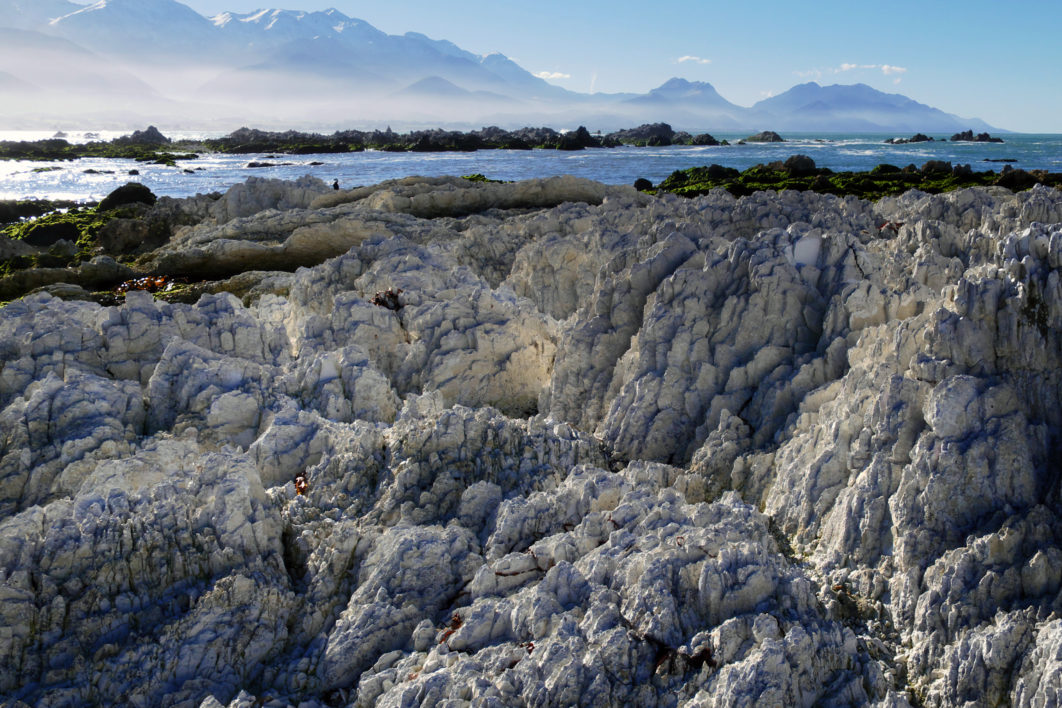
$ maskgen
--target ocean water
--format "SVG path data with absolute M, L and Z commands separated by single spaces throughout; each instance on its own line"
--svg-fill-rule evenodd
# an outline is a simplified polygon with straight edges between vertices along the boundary
M 884 162 L 902 167 L 937 159 L 970 166 L 975 170 L 1001 170 L 1005 164 L 988 160 L 1014 160 L 1012 167 L 1062 172 L 1062 135 L 1002 134 L 1005 143 L 957 143 L 940 141 L 902 145 L 885 145 L 884 139 L 910 135 L 870 134 L 787 134 L 785 143 L 706 147 L 690 146 L 596 149 L 573 152 L 487 150 L 470 153 L 398 153 L 367 151 L 359 153 L 293 156 L 260 154 L 245 155 L 201 154 L 198 159 L 179 162 L 177 168 L 140 163 L 130 160 L 90 159 L 62 162 L 0 161 L 0 199 L 46 198 L 51 199 L 97 200 L 128 181 L 140 181 L 160 196 L 180 197 L 223 190 L 252 176 L 291 179 L 310 174 L 328 182 L 337 178 L 344 189 L 412 175 L 436 176 L 481 173 L 492 179 L 517 180 L 566 174 L 613 184 L 631 184 L 640 177 L 658 183 L 675 170 L 715 163 L 742 170 L 759 163 L 781 160 L 796 153 L 811 156 L 818 166 L 840 171 L 864 171 Z M 0 132 L 0 140 L 28 140 L 52 137 L 51 132 Z M 713 133 L 715 137 L 735 143 L 746 134 Z M 172 138 L 214 137 L 220 134 L 171 133 Z M 71 131 L 68 141 L 83 142 L 87 133 Z M 251 161 L 275 163 L 267 168 L 247 168 Z M 114 138 L 120 133 L 100 131 L 100 139 Z M 127 174 L 134 169 L 141 173 L 137 176 Z

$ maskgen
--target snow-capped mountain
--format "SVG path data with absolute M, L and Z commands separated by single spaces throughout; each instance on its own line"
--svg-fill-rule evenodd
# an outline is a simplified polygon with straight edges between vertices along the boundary
M 83 6 L 64 0 L 0 0 L 0 25 L 11 28 L 20 29 L 37 29 L 46 24 L 51 20 L 80 10 Z
M 808 83 L 746 109 L 722 98 L 711 84 L 675 78 L 641 96 L 573 93 L 542 80 L 500 53 L 478 56 L 448 41 L 412 32 L 394 36 L 333 9 L 314 12 L 268 9 L 247 13 L 225 12 L 208 19 L 177 0 L 102 0 L 86 6 L 62 0 L 0 0 L 0 28 L 36 33 L 32 39 L 22 36 L 2 50 L 0 96 L 11 110 L 49 95 L 58 106 L 69 92 L 90 93 L 115 111 L 151 108 L 144 99 L 129 105 L 129 92 L 149 100 L 153 91 L 181 102 L 167 107 L 188 120 L 203 121 L 204 116 L 228 116 L 241 122 L 301 125 L 308 123 L 379 120 L 426 122 L 593 124 L 612 129 L 661 120 L 692 129 L 854 130 L 921 131 L 991 128 L 980 121 L 961 119 L 898 95 L 884 94 L 864 85 L 823 87 Z M 65 39 L 62 51 L 44 39 Z
M 351 45 L 361 44 L 371 46 L 375 43 L 384 41 L 389 36 L 362 20 L 350 18 L 334 9 L 312 12 L 268 9 L 244 14 L 226 12 L 211 18 L 211 22 L 219 31 L 219 37 L 224 41 L 241 45 L 249 49 L 253 48 L 264 49 L 298 41 L 307 41 L 317 37 L 336 37 Z
M 48 31 L 104 55 L 147 64 L 172 61 L 179 58 L 195 58 L 204 52 L 211 54 L 216 46 L 216 29 L 210 21 L 176 0 L 101 0 L 50 21 Z

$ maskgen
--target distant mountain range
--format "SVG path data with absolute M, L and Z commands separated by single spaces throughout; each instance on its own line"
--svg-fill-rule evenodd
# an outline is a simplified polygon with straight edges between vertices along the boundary
M 690 131 L 750 130 L 907 133 L 999 130 L 977 119 L 966 119 L 862 84 L 825 86 L 809 82 L 747 108 L 728 102 L 709 83 L 673 78 L 645 95 L 574 93 L 536 77 L 502 54 L 475 55 L 445 40 L 433 40 L 421 34 L 390 35 L 333 9 L 317 12 L 266 10 L 243 14 L 227 12 L 207 19 L 176 0 L 103 0 L 87 6 L 60 0 L 0 0 L 0 127 L 81 126 L 91 123 L 136 126 L 147 122 L 206 129 L 232 127 L 233 122 L 267 127 L 348 127 L 385 122 L 407 127 L 547 124 L 562 127 L 584 124 L 595 129 L 610 130 L 660 120 Z

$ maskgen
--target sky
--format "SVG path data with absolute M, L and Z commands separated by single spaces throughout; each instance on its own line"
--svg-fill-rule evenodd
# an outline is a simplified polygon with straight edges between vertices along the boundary
M 864 83 L 884 92 L 897 93 L 966 118 L 980 118 L 997 127 L 1024 132 L 1062 132 L 1062 3 L 1057 0 L 1018 0 L 1012 3 L 983 0 L 893 0 L 885 4 L 860 0 L 805 2 L 764 0 L 754 3 L 708 0 L 470 0 L 448 2 L 437 0 L 275 0 L 279 4 L 263 5 L 263 0 L 183 0 L 186 5 L 209 17 L 224 11 L 247 12 L 264 7 L 311 11 L 333 7 L 393 35 L 413 31 L 450 41 L 475 54 L 501 52 L 529 71 L 565 88 L 582 92 L 646 92 L 674 76 L 711 83 L 723 97 L 744 107 L 810 80 L 824 85 Z

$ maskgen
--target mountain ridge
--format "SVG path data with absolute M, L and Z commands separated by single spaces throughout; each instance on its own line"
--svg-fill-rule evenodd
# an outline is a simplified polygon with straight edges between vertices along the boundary
M 170 100 L 163 102 L 176 120 L 204 120 L 203 116 L 223 115 L 239 121 L 266 114 L 275 124 L 305 125 L 310 117 L 360 122 L 409 118 L 409 97 L 418 95 L 425 100 L 416 106 L 416 121 L 472 125 L 510 114 L 510 122 L 589 123 L 611 130 L 643 122 L 665 121 L 681 127 L 732 130 L 931 132 L 1000 130 L 978 119 L 961 118 L 898 94 L 886 94 L 863 84 L 823 86 L 809 82 L 745 108 L 726 100 L 710 83 L 674 77 L 644 94 L 581 94 L 547 82 L 499 52 L 478 56 L 445 39 L 433 39 L 416 31 L 393 36 L 333 8 L 317 11 L 262 9 L 247 13 L 223 12 L 208 18 L 177 0 L 102 0 L 84 7 L 62 0 L 46 0 L 32 5 L 18 0 L 0 0 L 0 24 L 59 38 L 115 63 L 115 74 L 134 78 Z M 13 105 L 59 89 L 23 75 L 19 68 L 32 62 L 33 52 L 0 68 L 10 78 L 0 85 L 0 96 Z M 114 102 L 115 118 L 127 110 L 131 124 L 148 117 L 159 123 L 154 99 L 129 104 Z M 428 78 L 444 81 L 454 89 L 424 92 Z M 470 96 L 491 96 L 481 106 L 464 98 Z M 445 96 L 461 96 L 460 105 L 445 102 Z M 19 87 L 34 85 L 33 97 Z M 76 103 L 66 114 L 78 112 Z

